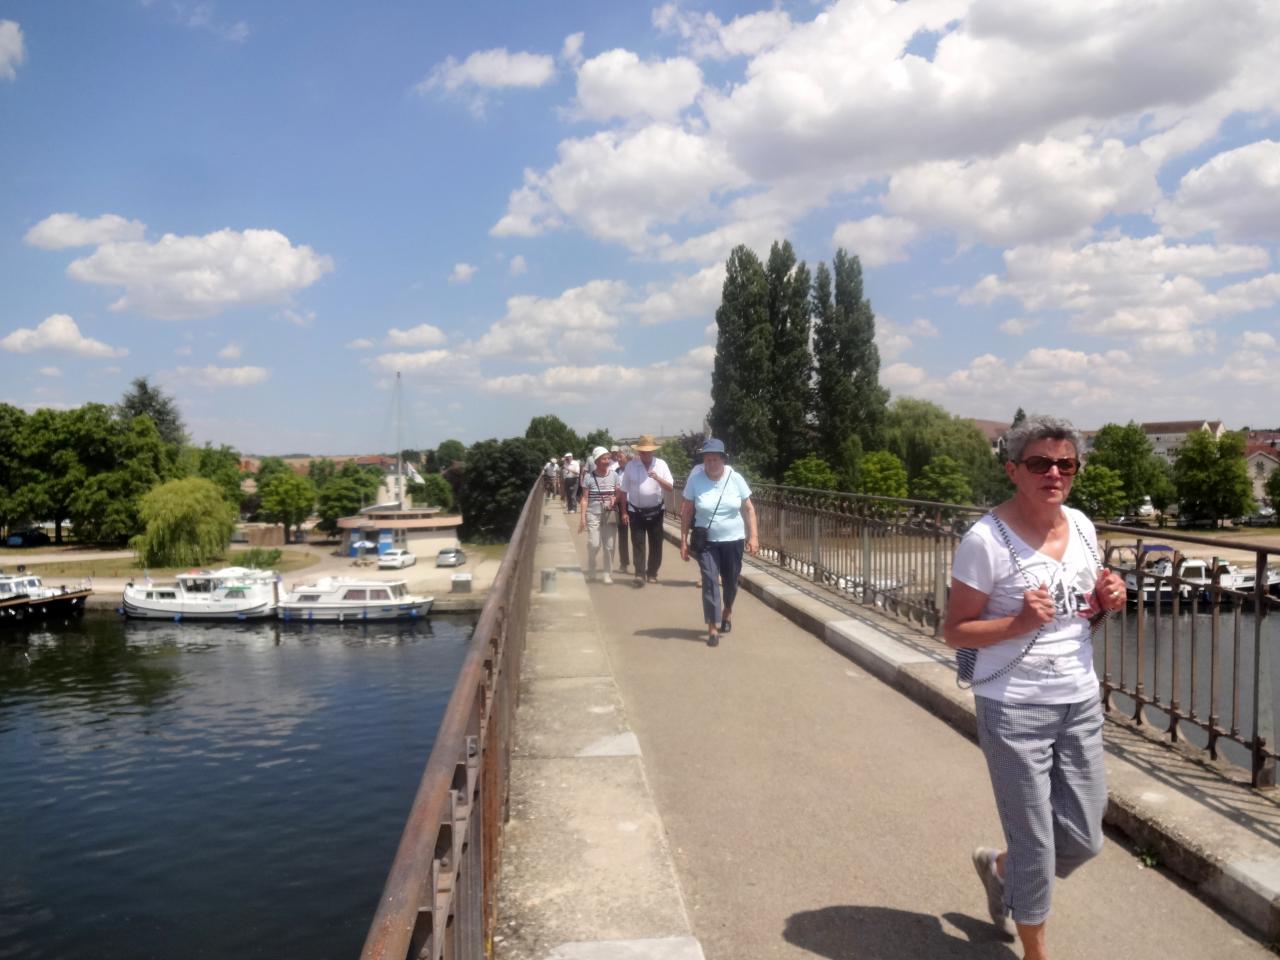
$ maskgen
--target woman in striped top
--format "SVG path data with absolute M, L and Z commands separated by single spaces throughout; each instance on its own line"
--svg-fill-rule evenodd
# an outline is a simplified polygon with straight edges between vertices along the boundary
M 614 509 L 618 474 L 612 470 L 611 456 L 606 448 L 600 446 L 591 451 L 595 469 L 581 479 L 580 520 L 579 532 L 587 531 L 588 557 L 587 581 L 595 580 L 597 554 L 603 549 L 603 583 L 612 583 L 612 558 L 617 528 L 617 514 Z

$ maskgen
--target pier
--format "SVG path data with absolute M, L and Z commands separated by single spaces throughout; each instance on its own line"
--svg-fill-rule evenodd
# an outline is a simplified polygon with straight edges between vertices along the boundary
M 748 563 L 731 633 L 715 650 L 704 645 L 694 566 L 668 547 L 658 585 L 585 583 L 583 542 L 574 520 L 533 494 L 509 554 L 529 592 L 501 573 L 493 590 L 509 600 L 477 629 L 477 665 L 455 692 L 459 738 L 452 746 L 442 729 L 364 956 L 493 957 L 509 960 L 1017 957 L 1016 946 L 992 929 L 968 857 L 973 846 L 1001 842 L 984 761 L 974 741 L 971 697 L 955 688 L 949 653 L 923 623 L 814 585 L 813 575 L 763 560 Z M 1100 857 L 1057 888 L 1050 936 L 1061 957 L 1265 957 L 1280 928 L 1280 811 L 1273 790 L 1254 788 L 1249 781 L 1113 711 L 1106 732 L 1110 791 L 1108 843 Z

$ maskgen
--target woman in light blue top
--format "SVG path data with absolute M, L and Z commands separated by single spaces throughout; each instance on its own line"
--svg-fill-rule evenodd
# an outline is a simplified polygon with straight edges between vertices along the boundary
M 719 635 L 732 630 L 732 613 L 744 552 L 755 553 L 758 549 L 756 515 L 750 499 L 751 491 L 744 478 L 728 465 L 723 441 L 709 438 L 702 447 L 702 468 L 691 471 L 684 488 L 681 515 L 681 558 L 688 562 L 690 555 L 690 530 L 695 527 L 705 529 L 706 545 L 701 551 L 696 551 L 701 574 L 704 620 L 708 625 L 708 646 L 718 646 Z

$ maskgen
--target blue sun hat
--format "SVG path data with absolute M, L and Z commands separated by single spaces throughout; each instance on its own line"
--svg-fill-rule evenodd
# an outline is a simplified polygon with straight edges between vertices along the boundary
M 702 455 L 713 453 L 721 455 L 727 460 L 728 458 L 723 441 L 717 438 L 708 438 L 702 446 L 699 452 Z

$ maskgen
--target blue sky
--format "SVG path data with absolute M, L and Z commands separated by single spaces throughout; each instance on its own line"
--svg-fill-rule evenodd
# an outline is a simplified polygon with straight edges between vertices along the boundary
M 1108 0 L 1080 7 L 1018 0 L 864 0 L 828 3 L 253 3 L 230 0 L 36 0 L 0 6 L 0 401 L 30 408 L 115 400 L 141 374 L 176 394 L 193 437 L 254 452 L 357 452 L 393 446 L 390 380 L 403 370 L 406 446 L 520 434 L 532 415 L 554 412 L 582 431 L 603 425 L 620 434 L 697 428 L 708 408 L 716 305 L 728 250 L 788 237 L 811 267 L 842 245 L 861 256 L 879 325 L 883 381 L 894 394 L 932 398 L 958 414 L 1003 420 L 1021 405 L 1095 427 L 1108 420 L 1209 418 L 1258 427 L 1279 423 L 1280 241 L 1280 5 L 1264 0 Z

